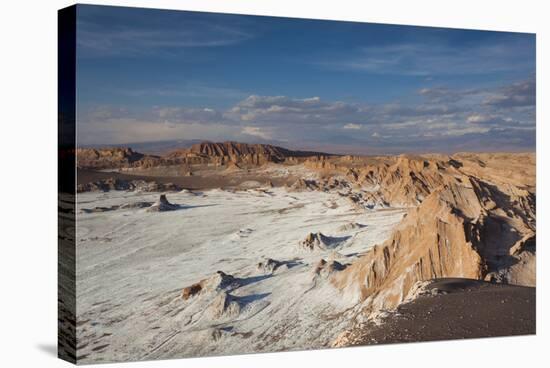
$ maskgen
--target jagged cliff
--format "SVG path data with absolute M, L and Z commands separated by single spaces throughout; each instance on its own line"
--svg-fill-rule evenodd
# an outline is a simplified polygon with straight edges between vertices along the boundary
M 304 164 L 308 168 L 330 172 L 329 176 L 336 174 L 344 175 L 350 182 L 361 188 L 361 198 L 364 202 L 389 206 L 417 206 L 436 188 L 443 184 L 445 176 L 457 174 L 456 161 L 444 156 L 436 159 L 419 156 L 400 155 L 392 157 L 376 157 L 344 156 L 336 158 L 322 156 L 308 159 Z
M 262 165 L 266 163 L 282 163 L 286 161 L 298 163 L 298 158 L 313 157 L 327 154 L 305 151 L 295 151 L 280 147 L 266 144 L 252 144 L 233 142 L 216 143 L 212 142 L 202 142 L 193 145 L 189 148 L 175 150 L 163 156 L 146 155 L 134 151 L 130 148 L 82 148 L 77 150 L 78 167 L 93 169 L 122 168 L 147 168 L 160 166 L 213 164 L 217 166 L 230 164 L 239 164 Z
M 113 168 L 138 167 L 150 167 L 158 165 L 161 163 L 161 159 L 157 156 L 147 155 L 134 151 L 130 148 L 102 148 L 98 149 L 90 148 L 80 148 L 76 150 L 77 162 L 77 167 L 82 168 L 104 169 Z
M 370 168 L 363 170 L 356 179 L 361 182 L 372 181 L 372 185 L 379 185 L 379 190 L 372 192 L 389 202 L 416 199 L 421 203 L 409 211 L 406 217 L 387 241 L 374 247 L 356 262 L 333 278 L 333 284 L 344 290 L 358 291 L 361 300 L 366 300 L 373 310 L 394 307 L 404 299 L 413 285 L 418 281 L 444 277 L 463 277 L 477 279 L 486 279 L 534 286 L 535 278 L 536 231 L 535 225 L 534 156 L 516 157 L 506 165 L 502 165 L 504 157 L 478 157 L 473 163 L 472 158 L 458 155 L 445 161 L 429 158 L 424 160 L 399 158 L 395 164 L 374 170 Z M 517 169 L 513 181 L 508 178 L 510 167 Z
M 300 151 L 295 151 L 273 145 L 265 144 L 251 144 L 228 141 L 223 143 L 207 142 L 203 142 L 195 144 L 188 149 L 182 149 L 171 152 L 166 157 L 172 159 L 189 161 L 201 158 L 207 161 L 220 164 L 235 163 L 240 163 L 260 165 L 270 162 L 277 163 L 281 163 L 294 158 L 316 156 L 321 154 L 316 152 Z
M 387 164 L 371 165 L 356 170 L 357 174 L 357 181 L 369 190 L 365 197 L 372 201 L 382 201 L 392 206 L 414 206 L 420 203 L 436 188 L 445 183 L 445 175 L 454 174 L 454 168 L 449 161 L 431 160 L 419 158 L 415 159 L 404 156 L 399 156 L 393 164 Z
M 188 149 L 182 149 L 174 151 L 168 154 L 166 158 L 187 163 L 213 163 L 221 165 L 232 163 L 242 163 L 260 165 L 269 162 L 283 162 L 287 156 L 290 156 L 291 152 L 285 149 L 275 146 L 259 144 L 248 144 L 233 142 L 214 143 L 212 142 L 204 142 L 195 144 Z
M 277 160 L 284 160 L 284 158 L 293 155 L 292 151 L 280 147 L 264 144 L 250 144 L 234 142 L 212 143 L 214 142 L 203 142 L 193 145 L 189 150 L 190 152 L 209 156 L 223 156 L 238 157 L 250 155 L 258 155 Z

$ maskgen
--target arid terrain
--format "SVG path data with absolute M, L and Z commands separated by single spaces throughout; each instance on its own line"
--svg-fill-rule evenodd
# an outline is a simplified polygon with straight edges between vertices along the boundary
M 77 149 L 78 182 L 76 271 L 77 285 L 77 357 L 84 363 L 324 348 L 368 344 L 526 334 L 535 334 L 536 195 L 535 153 L 471 153 L 382 156 L 346 156 L 284 149 L 272 145 L 204 142 L 158 155 L 143 154 L 128 148 Z

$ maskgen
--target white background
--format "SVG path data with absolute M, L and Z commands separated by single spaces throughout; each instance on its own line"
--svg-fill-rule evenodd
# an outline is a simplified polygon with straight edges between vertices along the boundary
M 10 0 L 1 2 L 0 87 L 2 92 L 0 114 L 0 273 L 0 367 L 61 367 L 70 365 L 56 358 L 57 311 L 57 191 L 56 181 L 57 115 L 57 9 L 73 4 L 62 0 L 25 1 Z M 389 366 L 500 367 L 540 366 L 548 364 L 550 345 L 547 250 L 549 205 L 548 142 L 550 135 L 547 125 L 549 97 L 548 93 L 550 66 L 548 13 L 543 1 L 517 0 L 512 2 L 480 0 L 442 1 L 407 0 L 359 1 L 335 0 L 329 2 L 297 0 L 278 0 L 124 1 L 93 1 L 104 4 L 271 15 L 482 29 L 537 32 L 537 101 L 538 241 L 537 336 L 410 344 L 315 351 L 134 363 L 112 366 L 143 367 L 209 367 L 213 366 L 236 367 L 288 367 L 298 365 L 305 367 L 335 367 L 346 364 L 371 367 Z

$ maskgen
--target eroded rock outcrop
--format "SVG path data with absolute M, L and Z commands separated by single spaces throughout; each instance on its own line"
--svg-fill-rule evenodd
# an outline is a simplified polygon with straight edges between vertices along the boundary
M 239 286 L 237 279 L 231 275 L 227 274 L 222 271 L 217 271 L 215 274 L 208 278 L 202 280 L 183 289 L 181 296 L 183 300 L 187 300 L 201 294 L 211 292 L 225 290 L 230 290 L 234 288 Z
M 332 275 L 336 272 L 344 270 L 346 266 L 335 260 L 329 260 L 321 259 L 317 264 L 314 269 L 314 275 L 319 276 L 326 278 Z
M 138 170 L 172 166 L 190 167 L 192 165 L 213 165 L 217 167 L 228 166 L 231 170 L 235 170 L 242 165 L 260 166 L 269 163 L 284 163 L 297 164 L 304 161 L 309 157 L 316 157 L 322 155 L 329 158 L 330 155 L 314 152 L 292 150 L 267 144 L 253 144 L 234 142 L 211 142 L 205 141 L 193 145 L 188 148 L 177 149 L 162 156 L 150 155 L 137 152 L 128 147 L 96 148 L 79 148 L 76 152 L 78 168 L 95 170 L 108 169 L 117 169 L 130 172 Z M 185 174 L 192 175 L 192 171 L 188 169 Z
M 333 246 L 337 241 L 333 238 L 326 236 L 319 232 L 315 233 L 309 233 L 304 240 L 300 241 L 299 245 L 304 249 L 311 251 L 318 249 L 321 250 L 325 250 Z
M 315 190 L 319 189 L 318 183 L 314 180 L 301 178 L 296 180 L 293 184 L 287 187 L 289 190 L 294 191 L 298 191 Z
M 218 270 L 214 275 L 189 286 L 184 288 L 181 294 L 181 298 L 183 302 L 183 313 L 190 317 L 189 321 L 195 325 L 204 327 L 211 326 L 212 321 L 222 322 L 242 318 L 253 315 L 270 304 L 268 300 L 264 300 L 269 294 L 253 294 L 245 295 L 238 289 L 246 285 L 251 282 L 251 278 L 238 278 Z M 194 316 L 202 316 L 194 320 Z
M 526 241 L 535 235 L 535 211 L 534 194 L 524 189 L 513 185 L 497 186 L 478 178 L 456 172 L 455 175 L 443 175 L 438 179 L 439 185 L 432 183 L 434 187 L 418 207 L 411 209 L 390 238 L 382 244 L 374 247 L 364 256 L 333 279 L 335 285 L 348 291 L 354 289 L 359 293 L 360 299 L 369 301 L 373 310 L 393 307 L 403 301 L 415 282 L 444 277 L 461 277 L 475 279 L 483 279 L 492 274 L 508 275 L 502 279 L 527 281 L 534 278 L 534 269 L 530 267 L 528 253 L 534 255 L 534 244 L 526 246 Z M 525 260 L 526 267 L 519 267 L 521 257 Z
M 180 205 L 173 204 L 168 201 L 165 194 L 161 194 L 163 195 L 160 195 L 159 200 L 152 205 L 146 210 L 149 212 L 160 212 L 171 211 L 176 210 L 180 208 Z
M 235 164 L 260 165 L 268 163 L 282 163 L 286 161 L 293 163 L 298 163 L 300 158 L 321 155 L 317 152 L 299 151 L 291 150 L 281 147 L 265 144 L 253 144 L 234 142 L 230 141 L 224 142 L 209 142 L 205 141 L 194 145 L 187 149 L 179 149 L 168 154 L 164 158 L 169 161 L 192 164 L 203 163 L 212 163 L 219 166 Z
M 77 164 L 78 168 L 104 169 L 130 167 L 150 167 L 158 165 L 161 163 L 161 159 L 157 156 L 147 155 L 134 151 L 128 147 L 116 147 L 114 148 L 79 148 L 76 150 Z
M 367 190 L 363 195 L 363 200 L 373 205 L 380 204 L 395 206 L 415 206 L 419 204 L 436 188 L 442 185 L 445 181 L 445 176 L 454 174 L 454 167 L 447 162 L 436 160 L 431 160 L 420 157 L 398 156 L 393 164 L 381 163 L 364 167 L 351 172 L 351 177 L 357 177 L 357 181 Z
M 242 168 L 236 163 L 232 161 L 228 163 L 226 167 L 226 171 L 232 172 L 236 171 L 240 171 Z
M 263 272 L 264 273 L 271 273 L 275 272 L 278 268 L 285 264 L 286 263 L 271 258 L 267 258 L 257 264 L 257 268 L 258 270 Z
M 234 317 L 238 315 L 241 311 L 241 306 L 237 299 L 234 296 L 227 292 L 220 292 L 214 299 L 205 312 L 212 317 L 218 319 L 224 317 Z

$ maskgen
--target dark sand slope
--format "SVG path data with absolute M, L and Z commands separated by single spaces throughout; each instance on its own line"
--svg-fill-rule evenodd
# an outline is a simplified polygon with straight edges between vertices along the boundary
M 409 303 L 400 306 L 378 326 L 371 324 L 355 334 L 350 345 L 379 344 L 473 338 L 536 334 L 536 288 L 491 283 L 469 279 L 447 278 L 435 280 L 428 288 L 439 290 L 438 294 L 421 296 Z

